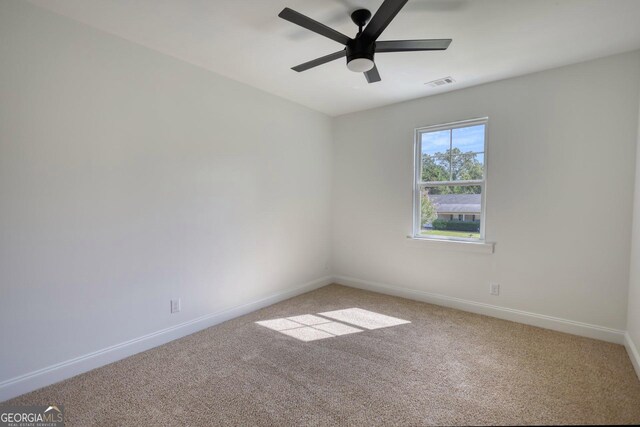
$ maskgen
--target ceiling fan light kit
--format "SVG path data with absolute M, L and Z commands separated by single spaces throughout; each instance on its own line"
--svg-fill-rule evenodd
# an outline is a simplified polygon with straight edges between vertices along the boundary
M 350 71 L 357 72 L 366 72 L 372 69 L 375 65 L 373 59 L 365 58 L 355 58 L 347 61 L 347 67 Z
M 374 59 L 375 53 L 388 52 L 406 52 L 417 51 L 446 50 L 451 42 L 451 39 L 437 39 L 382 41 L 377 42 L 378 38 L 399 12 L 408 0 L 385 0 L 373 17 L 370 11 L 363 9 L 358 9 L 351 14 L 351 19 L 359 28 L 357 35 L 353 39 L 347 36 L 289 8 L 285 8 L 280 12 L 279 17 L 321 35 L 329 38 L 345 46 L 342 50 L 293 67 L 294 71 L 301 72 L 346 56 L 348 70 L 356 72 L 363 72 L 368 82 L 373 83 L 381 80 Z

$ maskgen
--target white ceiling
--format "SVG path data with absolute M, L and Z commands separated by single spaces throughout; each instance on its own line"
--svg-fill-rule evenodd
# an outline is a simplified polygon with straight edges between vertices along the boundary
M 338 115 L 434 94 L 640 48 L 640 0 L 410 0 L 379 39 L 453 38 L 449 50 L 442 52 L 386 53 L 375 56 L 383 81 L 368 85 L 363 75 L 348 71 L 343 59 L 301 73 L 293 72 L 290 67 L 341 49 L 338 43 L 307 31 L 277 17 L 285 5 L 353 37 L 357 29 L 348 14 L 360 6 L 375 12 L 383 0 L 28 0 L 33 3 L 118 36 L 331 115 Z M 457 83 L 444 88 L 430 88 L 423 83 L 451 75 Z

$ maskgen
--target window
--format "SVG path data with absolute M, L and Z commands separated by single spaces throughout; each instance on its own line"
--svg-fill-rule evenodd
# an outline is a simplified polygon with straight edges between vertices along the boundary
M 486 149 L 487 119 L 483 118 L 417 129 L 415 146 L 414 203 L 414 237 L 453 240 L 484 240 L 485 205 L 484 201 L 486 182 Z

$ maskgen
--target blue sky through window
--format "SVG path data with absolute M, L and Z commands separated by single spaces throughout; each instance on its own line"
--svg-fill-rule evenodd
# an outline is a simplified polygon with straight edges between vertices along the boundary
M 484 146 L 485 124 L 472 126 L 447 130 L 430 132 L 422 134 L 422 142 L 421 146 L 423 154 L 432 155 L 436 153 L 442 153 L 450 148 L 450 137 L 452 137 L 452 143 L 454 148 L 458 148 L 464 153 L 469 152 L 480 153 L 484 153 Z M 478 156 L 479 160 L 483 161 L 483 156 Z
M 450 145 L 450 130 L 439 131 L 426 133 L 422 133 L 422 142 L 421 146 L 423 155 L 424 154 L 432 155 L 436 153 L 442 153 L 449 149 Z
M 453 148 L 458 148 L 463 152 L 471 152 L 480 153 L 484 152 L 484 146 L 485 124 L 467 127 L 454 129 L 453 128 L 452 133 Z

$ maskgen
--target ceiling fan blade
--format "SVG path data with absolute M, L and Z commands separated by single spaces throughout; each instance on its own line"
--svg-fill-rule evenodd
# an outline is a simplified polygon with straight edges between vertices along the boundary
M 409 0 L 385 0 L 370 21 L 364 30 L 362 36 L 373 40 L 377 39 L 398 13 L 407 2 Z
M 376 42 L 376 53 L 385 52 L 398 52 L 419 51 L 423 51 L 446 50 L 452 41 L 452 39 L 426 39 L 422 40 L 408 40 L 382 41 Z
M 305 71 L 309 69 L 329 62 L 346 56 L 346 50 L 341 50 L 341 51 L 330 54 L 296 66 L 291 69 L 298 72 Z
M 370 70 L 364 73 L 368 83 L 373 83 L 381 81 L 381 78 L 376 65 L 374 63 L 374 67 Z
M 284 8 L 278 16 L 288 21 L 314 32 L 329 38 L 341 44 L 346 45 L 350 38 L 343 34 L 329 27 L 306 16 L 289 8 Z

